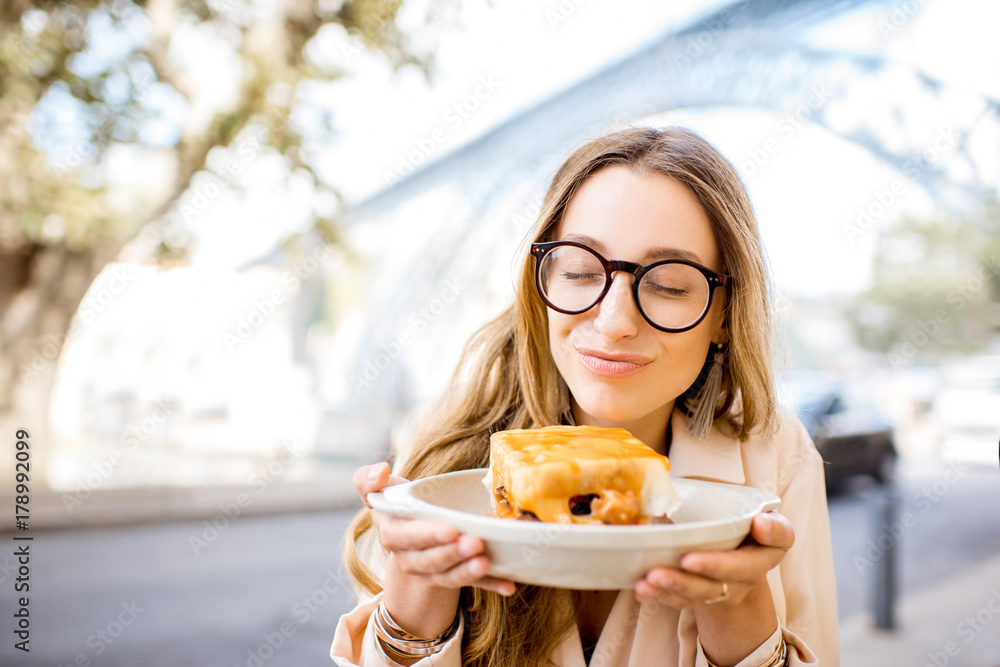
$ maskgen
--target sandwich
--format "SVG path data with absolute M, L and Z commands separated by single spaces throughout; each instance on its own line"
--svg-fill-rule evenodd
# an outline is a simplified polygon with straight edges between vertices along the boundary
M 584 524 L 644 524 L 669 521 L 669 516 L 681 503 L 671 481 L 669 460 L 641 442 L 624 429 L 587 426 L 551 426 L 542 428 L 503 431 L 492 434 L 490 441 L 490 467 L 483 481 L 489 490 L 494 511 L 498 517 L 549 522 Z

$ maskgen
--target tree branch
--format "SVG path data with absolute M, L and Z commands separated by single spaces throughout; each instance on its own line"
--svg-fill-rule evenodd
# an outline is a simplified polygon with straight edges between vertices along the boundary
M 147 15 L 153 28 L 153 39 L 147 51 L 147 55 L 160 80 L 170 85 L 181 95 L 190 100 L 194 92 L 191 82 L 184 72 L 173 66 L 169 57 L 169 46 L 171 37 L 176 26 L 179 8 L 177 0 L 150 0 L 147 5 Z

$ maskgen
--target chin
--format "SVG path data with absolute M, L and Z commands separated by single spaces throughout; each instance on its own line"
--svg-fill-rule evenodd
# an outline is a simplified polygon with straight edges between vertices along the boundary
M 640 419 L 656 409 L 656 406 L 647 410 L 639 401 L 624 399 L 620 393 L 611 397 L 599 395 L 585 395 L 581 397 L 574 394 L 577 404 L 581 410 L 592 418 L 610 424 L 624 424 Z

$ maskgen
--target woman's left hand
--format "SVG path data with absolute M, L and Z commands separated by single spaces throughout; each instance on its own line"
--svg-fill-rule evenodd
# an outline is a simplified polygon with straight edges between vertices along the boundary
M 745 601 L 754 589 L 766 583 L 766 573 L 778 565 L 794 541 L 794 531 L 789 519 L 777 513 L 771 512 L 756 515 L 751 524 L 750 534 L 739 548 L 726 552 L 707 551 L 686 553 L 682 558 L 680 568 L 655 567 L 635 584 L 636 598 L 640 601 L 653 599 L 676 608 L 701 607 L 711 604 L 737 606 Z

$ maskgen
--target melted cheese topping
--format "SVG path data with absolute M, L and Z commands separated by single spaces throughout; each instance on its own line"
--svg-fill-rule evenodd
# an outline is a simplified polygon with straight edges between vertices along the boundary
M 517 517 L 521 511 L 531 512 L 542 521 L 570 523 L 598 523 L 591 515 L 573 515 L 570 511 L 570 497 L 594 493 L 600 495 L 607 489 L 626 495 L 630 490 L 640 502 L 641 522 L 646 522 L 650 517 L 665 515 L 680 503 L 670 480 L 668 459 L 645 445 L 624 429 L 587 426 L 553 426 L 537 429 L 525 429 L 496 432 L 491 437 L 490 471 L 483 481 L 491 491 L 495 511 L 500 518 Z M 498 492 L 502 487 L 506 502 Z

